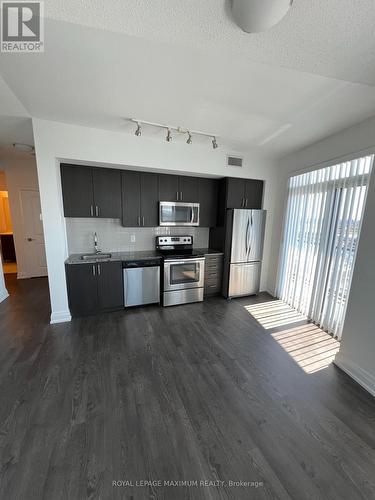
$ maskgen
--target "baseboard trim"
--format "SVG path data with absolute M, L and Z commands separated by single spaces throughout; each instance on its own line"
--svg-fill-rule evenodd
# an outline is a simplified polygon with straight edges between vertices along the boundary
M 351 377 L 373 396 L 375 396 L 375 376 L 364 370 L 356 364 L 345 359 L 343 357 L 339 352 L 336 356 L 334 362 L 335 365 Z
M 67 311 L 54 312 L 51 314 L 50 323 L 51 324 L 62 323 L 66 322 L 70 322 L 72 318 L 69 310 L 65 310 Z
M 6 289 L 2 290 L 1 289 L 0 296 L 0 302 L 4 301 L 5 299 L 9 297 L 9 294 Z

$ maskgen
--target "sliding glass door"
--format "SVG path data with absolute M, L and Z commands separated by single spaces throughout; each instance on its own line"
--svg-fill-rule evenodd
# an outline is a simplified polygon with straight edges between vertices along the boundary
M 289 182 L 286 214 L 277 288 L 277 296 L 311 319 L 328 332 L 340 339 L 350 287 L 367 191 L 367 187 L 373 162 L 373 156 L 368 156 L 363 158 L 292 177 Z

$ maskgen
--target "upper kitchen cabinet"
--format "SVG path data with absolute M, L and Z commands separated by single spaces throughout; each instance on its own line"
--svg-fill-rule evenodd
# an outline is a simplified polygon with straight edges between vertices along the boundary
M 178 201 L 179 197 L 179 176 L 175 175 L 167 174 L 158 174 L 159 182 L 159 201 L 168 201 L 172 202 L 174 201 Z
M 125 227 L 154 227 L 158 225 L 158 174 L 132 171 L 122 171 L 122 225 Z
M 200 214 L 200 227 L 212 227 L 216 226 L 217 222 L 218 189 L 219 185 L 219 181 L 217 179 L 199 178 L 199 192 Z
M 64 214 L 67 217 L 88 217 L 121 218 L 121 171 L 103 168 L 97 168 L 67 164 L 61 164 L 62 194 L 63 194 Z
M 264 181 L 260 180 L 233 178 L 225 178 L 220 181 L 219 205 L 218 223 L 221 227 L 224 223 L 226 209 L 261 209 L 263 204 L 263 191 Z
M 159 201 L 164 201 L 193 202 L 197 202 L 199 196 L 198 183 L 199 179 L 197 177 L 185 176 L 180 176 L 168 174 L 159 174 Z
M 62 190 L 64 210 L 64 215 L 67 217 L 92 217 L 94 214 L 94 202 L 93 193 L 92 170 L 91 168 L 87 167 L 72 165 L 61 164 L 61 172 Z
M 93 176 L 94 209 L 94 214 L 96 217 L 109 218 L 121 218 L 121 171 L 117 170 L 101 168 L 92 168 Z
M 190 202 L 194 203 L 198 202 L 199 196 L 199 178 L 195 177 L 187 176 L 179 176 L 179 201 L 186 202 Z

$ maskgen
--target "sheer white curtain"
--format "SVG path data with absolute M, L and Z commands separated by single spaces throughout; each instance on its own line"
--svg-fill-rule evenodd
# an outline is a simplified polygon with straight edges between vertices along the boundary
M 341 336 L 359 237 L 369 178 L 371 172 L 374 156 L 372 155 L 293 177 L 289 180 L 287 205 L 277 289 L 278 297 L 311 319 L 322 328 L 337 337 Z

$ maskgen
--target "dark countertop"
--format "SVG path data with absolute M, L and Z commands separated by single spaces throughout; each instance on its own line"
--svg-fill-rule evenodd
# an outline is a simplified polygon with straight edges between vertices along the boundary
M 94 259 L 85 260 L 81 259 L 82 254 L 72 254 L 66 259 L 65 264 L 78 264 L 102 262 L 113 261 L 120 261 L 125 262 L 135 260 L 140 260 L 161 259 L 162 257 L 158 251 L 154 250 L 147 251 L 121 252 L 107 252 L 111 253 L 111 257 L 107 259 Z M 206 255 L 218 254 L 222 254 L 222 252 L 211 249 L 205 248 L 198 248 L 193 250 Z

